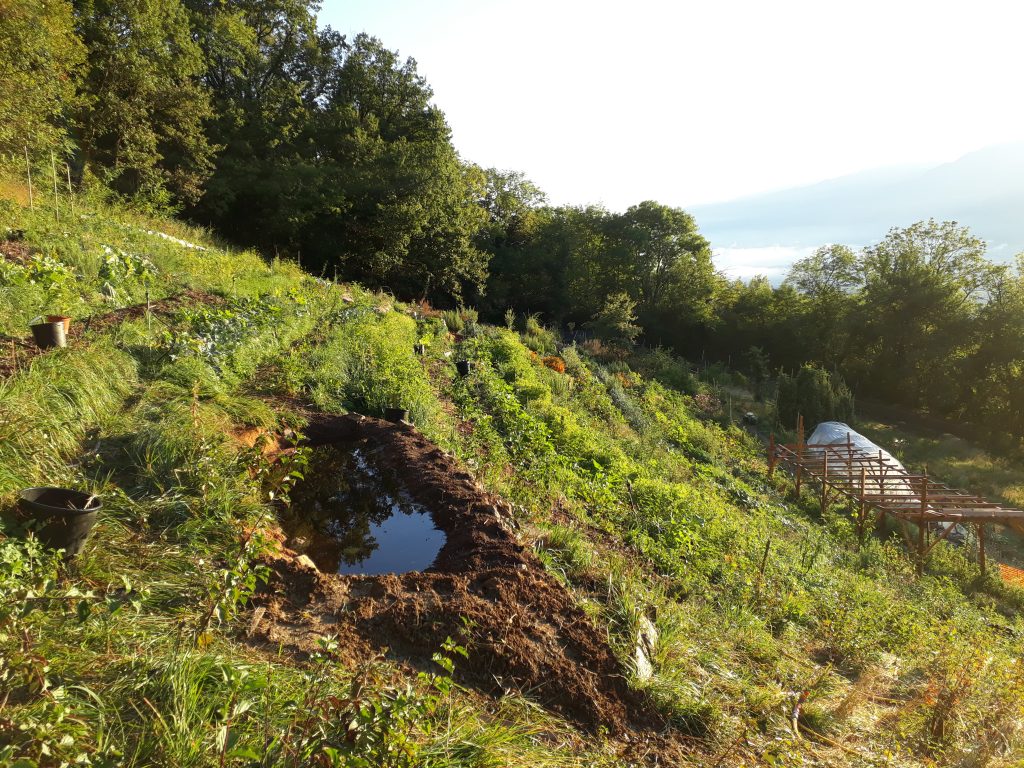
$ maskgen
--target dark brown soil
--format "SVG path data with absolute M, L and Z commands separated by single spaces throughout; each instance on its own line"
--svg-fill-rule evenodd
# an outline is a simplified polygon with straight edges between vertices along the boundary
M 147 303 L 141 303 L 107 313 L 86 318 L 72 324 L 69 336 L 73 339 L 78 338 L 90 333 L 98 333 L 125 322 L 146 317 Z M 199 305 L 218 306 L 226 301 L 223 297 L 200 290 L 188 290 L 151 303 L 149 307 L 154 315 L 161 318 L 170 316 L 184 307 Z
M 0 259 L 6 260 L 21 265 L 26 265 L 31 261 L 32 249 L 23 242 L 15 240 L 0 240 Z
M 142 303 L 82 319 L 73 318 L 68 336 L 69 341 L 80 341 L 124 322 L 145 317 L 148 304 Z M 8 377 L 29 364 L 32 359 L 49 351 L 36 347 L 30 334 L 23 337 L 13 337 L 0 334 L 0 379 Z M 226 301 L 222 297 L 202 291 L 190 290 L 153 302 L 148 307 L 156 318 L 164 318 L 173 314 L 184 306 L 201 304 L 217 305 Z M 7 246 L 20 244 L 7 242 Z
M 305 431 L 311 445 L 339 444 L 358 448 L 377 469 L 397 475 L 414 501 L 430 510 L 435 523 L 448 538 L 430 570 L 397 575 L 349 576 L 322 573 L 287 556 L 275 561 L 269 590 L 260 598 L 267 611 L 255 636 L 269 648 L 285 647 L 301 654 L 315 650 L 318 636 L 336 633 L 354 662 L 385 649 L 392 657 L 417 669 L 432 668 L 431 657 L 449 636 L 469 646 L 469 660 L 458 658 L 456 675 L 462 682 L 491 694 L 517 689 L 588 731 L 604 727 L 634 744 L 662 741 L 656 734 L 665 725 L 642 696 L 628 688 L 625 675 L 603 636 L 534 555 L 517 541 L 511 510 L 504 501 L 485 492 L 450 457 L 412 427 L 354 415 L 315 418 Z

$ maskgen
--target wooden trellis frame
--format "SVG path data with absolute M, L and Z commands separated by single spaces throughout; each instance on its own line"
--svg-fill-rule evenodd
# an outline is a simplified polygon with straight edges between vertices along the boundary
M 778 444 L 773 433 L 769 440 L 768 458 L 769 476 L 780 463 L 793 471 L 798 494 L 805 480 L 811 480 L 819 486 L 822 514 L 830 503 L 841 497 L 849 501 L 856 517 L 858 539 L 863 542 L 868 516 L 873 510 L 877 515 L 876 524 L 882 524 L 888 515 L 898 521 L 909 550 L 916 550 L 917 573 L 922 573 L 925 560 L 933 548 L 953 531 L 955 524 L 975 526 L 978 538 L 978 560 L 983 574 L 986 570 L 985 524 L 1000 523 L 1020 529 L 1024 524 L 1024 511 L 1005 507 L 963 490 L 952 488 L 923 474 L 911 473 L 884 458 L 883 452 L 873 453 L 854 446 L 848 432 L 846 445 L 808 445 L 805 441 L 802 415 L 797 422 L 797 441 L 793 444 Z M 908 529 L 907 522 L 917 525 L 916 541 Z M 944 528 L 931 532 L 936 523 L 951 523 Z

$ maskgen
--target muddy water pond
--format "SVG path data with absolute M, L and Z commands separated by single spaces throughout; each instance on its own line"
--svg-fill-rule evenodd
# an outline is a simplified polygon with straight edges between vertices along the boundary
M 377 470 L 361 451 L 326 447 L 315 449 L 303 481 L 292 491 L 292 505 L 281 521 L 287 537 L 287 545 L 298 553 L 308 555 L 322 572 L 371 575 L 425 570 L 430 566 L 445 542 L 445 534 L 435 527 L 429 511 L 413 503 L 396 478 L 389 477 Z

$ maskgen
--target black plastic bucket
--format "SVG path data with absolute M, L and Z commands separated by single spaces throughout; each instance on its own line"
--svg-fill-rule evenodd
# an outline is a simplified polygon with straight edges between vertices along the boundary
M 456 366 L 459 374 L 464 377 L 469 375 L 472 370 L 472 361 L 466 360 L 460 360 L 456 362 Z
M 37 539 L 46 547 L 65 550 L 67 556 L 77 555 L 81 550 L 95 522 L 102 505 L 100 499 L 82 492 L 54 487 L 35 487 L 20 492 L 19 508 L 28 521 Z
M 418 344 L 414 344 L 414 351 L 416 355 L 423 356 L 425 353 L 425 345 L 421 343 L 416 343 Z
M 62 321 L 56 322 L 48 322 L 38 323 L 30 326 L 32 331 L 35 344 L 41 349 L 47 349 L 55 347 L 66 347 L 66 342 L 65 327 Z
M 406 409 L 396 408 L 384 408 L 384 417 L 386 421 L 397 423 L 405 421 L 409 421 L 410 412 Z

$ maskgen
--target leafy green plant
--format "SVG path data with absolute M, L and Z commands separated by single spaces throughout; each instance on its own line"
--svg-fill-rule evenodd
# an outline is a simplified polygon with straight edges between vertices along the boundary
M 148 259 L 133 253 L 129 253 L 109 246 L 103 246 L 104 255 L 99 275 L 103 279 L 115 287 L 128 280 L 133 279 L 138 280 L 143 283 L 149 283 L 157 274 L 157 270 L 154 264 Z

